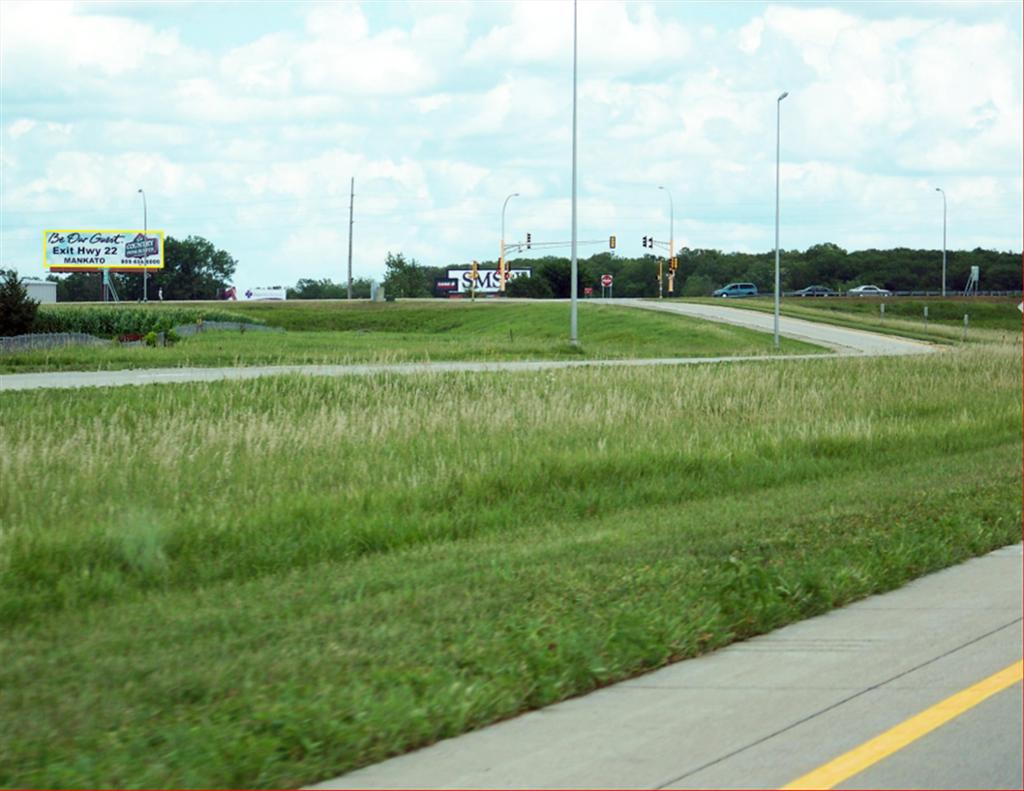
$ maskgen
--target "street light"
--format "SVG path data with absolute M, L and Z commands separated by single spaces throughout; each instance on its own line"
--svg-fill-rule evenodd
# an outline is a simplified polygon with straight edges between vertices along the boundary
M 148 302 L 148 270 L 146 266 L 146 259 L 143 257 L 143 302 Z M 146 197 L 143 189 L 139 187 L 138 192 L 142 197 L 144 216 L 144 236 L 148 236 L 148 219 L 147 212 Z
M 777 350 L 780 346 L 779 331 L 780 305 L 780 266 L 779 243 L 779 200 L 780 166 L 781 101 L 788 96 L 788 92 L 784 92 L 777 98 L 777 136 L 776 181 L 775 232 L 775 260 L 774 283 L 774 310 L 773 333 L 774 345 Z
M 670 201 L 670 232 L 669 255 L 670 287 L 670 293 L 672 293 L 672 275 L 671 260 L 674 255 L 674 205 L 671 192 L 666 186 L 659 186 L 658 189 L 666 191 Z M 661 278 L 659 275 L 659 297 L 661 290 Z
M 508 203 L 511 198 L 519 196 L 519 193 L 512 193 L 505 198 L 502 211 L 501 228 L 501 240 L 499 264 L 499 288 L 501 292 L 505 292 L 505 212 Z
M 937 187 L 936 190 L 942 194 L 943 200 L 943 250 L 942 273 L 942 296 L 946 297 L 946 224 L 947 213 L 946 200 L 946 194 L 942 188 Z

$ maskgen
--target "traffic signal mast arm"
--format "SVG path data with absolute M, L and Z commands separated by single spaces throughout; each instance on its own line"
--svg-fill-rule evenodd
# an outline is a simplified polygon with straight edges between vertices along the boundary
M 571 245 L 571 241 L 565 241 L 543 242 L 532 241 L 530 244 L 530 249 L 545 248 L 567 247 Z M 527 248 L 527 242 L 508 243 L 505 247 L 506 251 L 510 251 L 521 252 Z M 608 245 L 608 239 L 577 241 L 577 245 Z

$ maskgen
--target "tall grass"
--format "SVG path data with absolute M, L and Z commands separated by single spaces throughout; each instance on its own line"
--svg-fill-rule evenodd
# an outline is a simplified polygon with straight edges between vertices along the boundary
M 366 379 L 272 378 L 236 383 L 4 394 L 0 403 L 0 722 L 9 758 L 0 763 L 0 785 L 298 785 L 804 617 L 1020 538 L 1021 367 L 1012 350 L 973 348 L 919 358 L 839 359 L 668 369 L 579 370 L 515 375 L 378 376 Z

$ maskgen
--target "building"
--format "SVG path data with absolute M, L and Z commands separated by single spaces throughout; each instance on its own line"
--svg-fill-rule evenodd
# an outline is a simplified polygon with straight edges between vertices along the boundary
M 29 298 L 43 304 L 53 303 L 57 303 L 57 282 L 27 278 L 23 278 L 21 282 L 27 290 Z

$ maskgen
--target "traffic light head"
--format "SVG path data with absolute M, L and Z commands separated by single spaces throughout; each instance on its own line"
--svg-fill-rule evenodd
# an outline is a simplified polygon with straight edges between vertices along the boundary
M 531 249 L 532 238 L 532 234 L 527 232 L 526 237 L 526 245 L 527 249 Z
M 643 240 L 643 247 L 647 249 L 648 243 L 648 237 L 644 235 Z
M 609 245 L 610 249 L 615 249 L 616 247 L 616 236 L 612 235 L 609 240 Z

